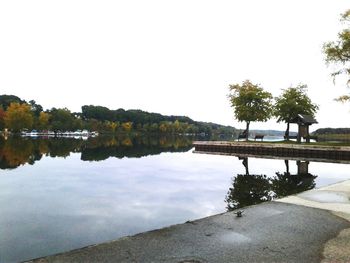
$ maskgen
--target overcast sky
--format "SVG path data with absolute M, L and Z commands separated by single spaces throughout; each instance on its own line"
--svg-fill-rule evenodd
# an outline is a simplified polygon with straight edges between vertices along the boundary
M 0 1 L 0 94 L 13 94 L 27 100 L 34 99 L 45 108 L 66 107 L 73 111 L 80 111 L 81 106 L 87 104 L 102 105 L 111 108 L 139 109 L 171 115 L 185 115 L 197 120 L 232 125 L 242 129 L 245 125 L 234 120 L 233 113 L 227 98 L 229 84 L 240 83 L 246 79 L 259 84 L 275 96 L 280 94 L 281 90 L 300 83 L 308 84 L 310 98 L 321 107 L 317 115 L 318 124 L 311 129 L 322 127 L 349 127 L 350 107 L 333 101 L 335 97 L 348 92 L 341 78 L 334 84 L 330 75 L 332 68 L 325 65 L 322 50 L 323 42 L 334 40 L 343 26 L 339 20 L 341 13 L 350 8 L 349 0 L 295 0 L 291 1 L 271 0 L 220 1 L 194 0 L 162 0 L 92 1 L 86 0 Z M 274 119 L 266 123 L 254 123 L 251 128 L 284 129 L 286 125 L 277 125 Z

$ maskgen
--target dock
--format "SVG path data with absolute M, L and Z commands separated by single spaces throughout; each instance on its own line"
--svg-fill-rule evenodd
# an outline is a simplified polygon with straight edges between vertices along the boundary
M 196 141 L 192 143 L 195 148 L 194 153 L 205 153 L 225 155 L 230 155 L 261 158 L 278 159 L 301 160 L 305 160 L 317 162 L 350 163 L 350 146 L 326 146 L 320 145 L 298 144 L 269 143 L 251 142 L 244 142 L 214 141 Z

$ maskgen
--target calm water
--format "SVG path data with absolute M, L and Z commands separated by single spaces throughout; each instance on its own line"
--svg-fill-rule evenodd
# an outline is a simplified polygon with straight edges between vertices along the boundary
M 0 262 L 15 262 L 65 251 L 142 232 L 207 216 L 270 199 L 350 179 L 349 165 L 342 164 L 316 163 L 248 158 L 243 160 L 233 156 L 219 156 L 192 153 L 191 138 L 134 138 L 122 137 L 120 138 L 93 138 L 86 141 L 73 139 L 0 139 Z

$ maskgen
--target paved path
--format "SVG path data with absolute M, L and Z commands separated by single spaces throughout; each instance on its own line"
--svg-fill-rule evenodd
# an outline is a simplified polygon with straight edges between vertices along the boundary
M 329 211 L 338 216 L 350 221 L 350 180 L 324 187 L 320 189 L 316 189 L 293 196 L 291 196 L 278 200 L 280 202 L 300 205 L 315 208 L 323 209 Z M 350 228 L 342 230 L 337 237 L 328 241 L 325 245 L 323 253 L 324 258 L 323 262 L 350 262 Z
M 133 236 L 122 238 L 118 240 L 32 261 L 37 262 L 174 262 L 190 263 L 209 262 L 303 262 L 350 262 L 350 182 L 345 182 L 323 188 L 319 190 L 312 190 L 304 193 L 279 200 L 245 208 L 244 215 L 240 218 L 231 212 L 218 215 Z

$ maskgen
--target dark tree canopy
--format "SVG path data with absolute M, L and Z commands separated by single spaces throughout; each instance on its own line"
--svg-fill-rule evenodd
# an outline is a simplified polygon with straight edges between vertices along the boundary
M 41 112 L 43 111 L 43 107 L 39 104 L 36 103 L 35 100 L 30 100 L 29 103 L 31 105 L 31 109 L 32 111 L 35 116 L 39 117 L 40 113 Z
M 230 211 L 243 207 L 260 203 L 272 199 L 270 192 L 271 188 L 269 179 L 266 175 L 248 174 L 237 174 L 232 181 L 232 187 L 230 187 L 225 199 L 225 201 L 227 204 L 227 210 Z
M 257 204 L 277 198 L 287 196 L 315 188 L 315 180 L 316 176 L 309 173 L 303 173 L 291 174 L 289 171 L 289 165 L 287 160 L 285 161 L 288 165 L 286 173 L 277 172 L 272 176 L 253 174 L 249 174 L 248 158 L 244 158 L 243 164 L 246 170 L 245 174 L 238 174 L 232 178 L 232 187 L 230 187 L 225 198 L 225 202 L 227 203 L 227 210 L 230 211 L 247 206 Z
M 67 109 L 66 108 L 60 109 L 53 108 L 50 112 L 51 118 L 50 117 L 50 122 L 51 126 L 54 131 L 66 131 L 78 129 L 81 129 L 82 127 L 81 121 L 79 119 L 75 118 L 73 114 Z
M 95 119 L 101 121 L 127 122 L 132 122 L 136 125 L 139 124 L 154 123 L 158 123 L 166 121 L 173 122 L 177 120 L 181 122 L 185 122 L 190 124 L 194 124 L 196 122 L 188 117 L 184 116 L 168 116 L 162 115 L 158 113 L 151 113 L 140 110 L 127 110 L 121 109 L 115 110 L 111 110 L 106 107 L 101 106 L 87 105 L 83 105 L 82 108 L 82 117 L 85 119 Z
M 23 104 L 21 103 L 26 103 L 25 100 L 22 100 L 18 97 L 14 95 L 0 95 L 0 104 L 5 111 L 6 111 L 8 107 L 9 107 L 11 103 L 15 102 L 16 103 Z
M 317 176 L 310 174 L 291 174 L 287 172 L 282 173 L 278 172 L 276 172 L 276 176 L 271 180 L 272 189 L 278 197 L 283 197 L 295 194 L 309 190 L 310 190 L 316 187 L 315 179 Z
M 313 132 L 313 134 L 318 135 L 336 134 L 350 134 L 350 128 L 320 128 Z

